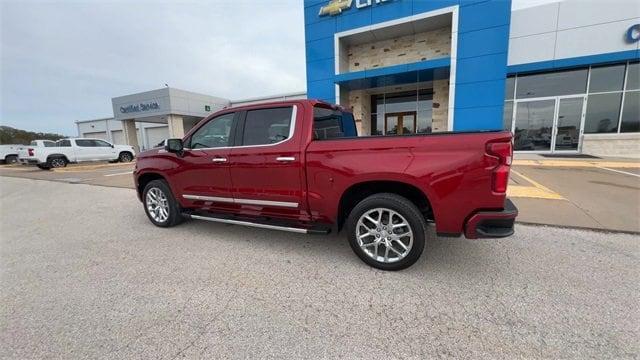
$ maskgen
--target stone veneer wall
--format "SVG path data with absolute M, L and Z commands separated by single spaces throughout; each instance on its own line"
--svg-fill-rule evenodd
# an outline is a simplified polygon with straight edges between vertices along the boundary
M 582 149 L 582 153 L 597 156 L 614 156 L 621 157 L 640 158 L 640 133 L 623 133 L 619 134 L 585 134 L 583 138 Z
M 448 131 L 448 121 L 449 99 L 449 80 L 435 80 L 433 83 L 433 87 L 434 95 L 433 93 L 432 127 L 432 132 L 437 132 Z
M 371 98 L 369 94 L 367 94 L 365 90 L 354 90 L 349 92 L 349 104 L 353 112 L 359 136 L 367 135 L 371 135 Z
M 403 36 L 393 39 L 379 41 L 352 46 L 348 48 L 348 71 L 351 72 L 380 67 L 423 61 L 450 55 L 451 43 L 451 26 L 420 33 Z

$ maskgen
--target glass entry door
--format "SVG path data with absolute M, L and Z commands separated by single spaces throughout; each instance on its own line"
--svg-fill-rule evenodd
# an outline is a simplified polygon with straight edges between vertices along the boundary
M 402 113 L 389 113 L 385 115 L 385 135 L 403 135 L 414 134 L 416 131 L 416 112 L 404 112 Z
M 584 97 L 579 97 L 575 98 L 559 98 L 556 124 L 555 129 L 554 151 L 578 151 L 582 129 L 582 118 L 584 101 Z
M 520 101 L 516 102 L 514 121 L 513 127 L 514 131 L 514 150 L 519 151 L 551 152 L 570 151 L 578 151 L 582 132 L 584 108 L 584 96 L 577 97 L 557 97 L 533 100 Z

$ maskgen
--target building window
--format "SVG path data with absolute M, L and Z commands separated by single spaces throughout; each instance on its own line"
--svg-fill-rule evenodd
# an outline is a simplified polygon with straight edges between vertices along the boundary
M 620 131 L 623 132 L 640 132 L 640 91 L 630 91 L 625 94 L 622 116 L 621 128 Z
M 585 93 L 587 81 L 588 69 L 580 69 L 576 70 L 518 76 L 517 81 L 516 98 L 533 98 L 555 96 L 575 94 L 581 94 Z
M 504 105 L 503 124 L 503 129 L 511 131 L 512 130 L 513 110 L 514 102 L 512 101 L 506 101 Z
M 507 100 L 511 100 L 514 98 L 515 88 L 515 83 L 516 79 L 513 75 L 512 77 L 508 77 L 506 80 L 505 87 L 505 99 Z
M 433 93 L 432 89 L 422 89 L 417 91 L 408 91 L 375 95 L 371 95 L 371 108 L 373 112 L 371 115 L 371 135 L 406 135 L 420 133 L 432 133 L 433 109 Z
M 589 93 L 620 91 L 623 89 L 625 73 L 625 64 L 620 64 L 620 65 L 601 67 L 595 67 L 591 69 L 591 75 L 589 83 Z
M 627 80 L 625 90 L 636 90 L 640 89 L 640 63 L 630 63 L 628 66 Z
M 518 113 L 524 105 L 522 101 L 534 101 L 543 100 L 533 98 L 552 98 L 558 96 L 572 96 L 581 97 L 586 96 L 587 102 L 584 108 L 584 125 L 582 130 L 587 134 L 603 133 L 640 132 L 640 62 L 627 63 L 603 66 L 594 66 L 588 69 L 582 69 L 525 75 L 518 75 L 506 79 L 503 127 L 512 130 L 513 110 L 514 106 L 518 107 Z M 560 124 L 562 119 L 554 119 L 554 124 Z M 557 102 L 561 104 L 562 98 L 558 98 Z M 523 120 L 516 116 L 516 122 Z M 516 128 L 522 127 L 516 124 Z
M 587 108 L 585 120 L 585 133 L 608 133 L 617 132 L 622 95 L 622 93 L 607 93 L 605 94 L 598 94 L 590 95 L 588 98 Z

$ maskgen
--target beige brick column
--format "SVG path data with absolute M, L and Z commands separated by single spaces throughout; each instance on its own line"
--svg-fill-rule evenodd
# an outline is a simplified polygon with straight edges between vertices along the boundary
M 184 120 L 182 116 L 172 115 L 168 115 L 167 118 L 170 138 L 183 138 L 185 133 L 184 128 Z
M 448 131 L 448 117 L 449 95 L 449 80 L 435 80 L 433 83 L 433 87 L 434 95 L 433 93 L 432 130 L 434 132 L 439 132 Z
M 123 120 L 122 123 L 123 130 L 126 144 L 133 146 L 136 152 L 140 151 L 136 129 L 135 120 L 133 119 L 129 119 L 127 120 Z
M 349 102 L 355 118 L 359 136 L 371 135 L 371 109 L 370 102 L 371 104 L 370 96 L 364 90 L 354 90 L 349 93 Z

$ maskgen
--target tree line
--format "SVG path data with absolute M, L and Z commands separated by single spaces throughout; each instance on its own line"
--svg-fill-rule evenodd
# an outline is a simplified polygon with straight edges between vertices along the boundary
M 67 137 L 60 134 L 50 133 L 34 132 L 17 129 L 11 127 L 5 126 L 0 126 L 0 144 L 18 144 L 27 145 L 33 140 L 39 139 L 44 140 L 58 140 Z

